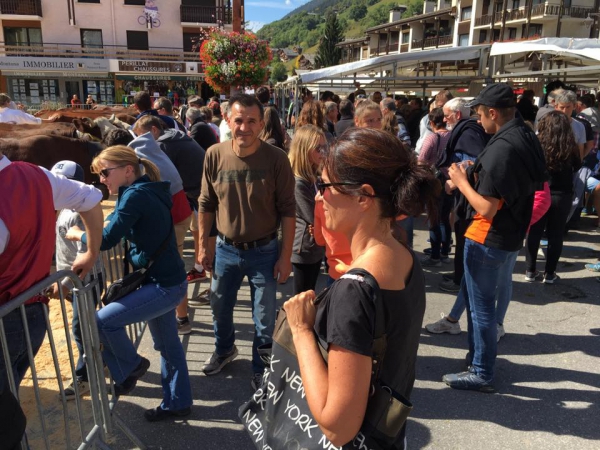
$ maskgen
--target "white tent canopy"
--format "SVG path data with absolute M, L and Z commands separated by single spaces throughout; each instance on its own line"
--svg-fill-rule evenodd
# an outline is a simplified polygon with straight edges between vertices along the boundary
M 493 43 L 489 56 L 496 56 L 505 55 L 518 56 L 523 53 L 539 52 L 551 54 L 564 57 L 586 58 L 591 61 L 587 62 L 596 64 L 600 59 L 600 40 L 596 39 L 554 38 L 556 37 L 549 37 L 530 41 Z
M 347 76 L 352 76 L 358 73 L 362 74 L 366 74 L 373 71 L 380 73 L 395 67 L 408 66 L 413 66 L 421 62 L 434 62 L 455 61 L 476 59 L 482 57 L 483 52 L 489 49 L 490 45 L 478 45 L 478 46 L 446 48 L 427 50 L 381 56 L 311 71 L 299 75 L 299 79 L 303 84 L 312 83 L 326 79 L 330 80 Z

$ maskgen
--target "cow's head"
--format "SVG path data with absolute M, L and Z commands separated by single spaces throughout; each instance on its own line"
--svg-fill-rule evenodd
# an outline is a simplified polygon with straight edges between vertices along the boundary
M 95 124 L 91 119 L 85 118 L 80 119 L 74 118 L 73 123 L 77 130 L 84 134 L 89 134 L 93 138 L 99 141 L 103 140 L 102 139 L 102 132 L 99 126 Z

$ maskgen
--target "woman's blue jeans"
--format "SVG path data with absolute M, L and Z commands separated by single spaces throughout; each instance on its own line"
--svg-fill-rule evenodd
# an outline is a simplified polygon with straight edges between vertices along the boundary
M 231 351 L 235 342 L 235 332 L 233 320 L 233 312 L 237 299 L 237 294 L 241 286 L 243 279 L 247 276 L 250 287 L 252 314 L 255 331 L 252 350 L 252 365 L 254 373 L 263 373 L 264 365 L 258 353 L 258 346 L 271 343 L 276 315 L 276 298 L 277 282 L 273 276 L 274 268 L 279 256 L 279 252 L 277 239 L 271 240 L 268 244 L 247 250 L 239 249 L 226 243 L 218 236 L 217 240 L 215 265 L 211 287 L 211 306 L 213 314 L 213 322 L 216 341 L 216 351 L 218 355 L 223 355 Z
M 128 336 L 124 327 L 135 322 L 147 321 L 154 343 L 154 348 L 161 353 L 161 374 L 163 394 L 163 401 L 160 406 L 164 409 L 178 410 L 192 406 L 192 397 L 188 369 L 185 354 L 177 332 L 176 318 L 174 310 L 186 294 L 187 282 L 178 285 L 165 288 L 158 284 L 146 284 L 136 291 L 110 304 L 96 312 L 99 333 L 103 347 L 103 357 L 116 383 L 122 383 L 140 363 L 141 359 Z

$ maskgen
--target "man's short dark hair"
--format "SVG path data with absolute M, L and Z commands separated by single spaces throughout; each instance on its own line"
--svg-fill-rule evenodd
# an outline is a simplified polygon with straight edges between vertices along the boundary
M 335 94 L 331 91 L 323 91 L 320 95 L 320 101 L 323 102 L 332 101 Z
M 113 129 L 107 133 L 103 140 L 103 144 L 109 147 L 117 145 L 121 145 L 128 146 L 130 142 L 134 140 L 134 136 L 128 131 L 123 129 Z
M 269 88 L 265 86 L 260 86 L 256 91 L 255 95 L 256 95 L 257 99 L 264 105 L 269 103 L 271 97 Z
M 134 125 L 134 130 L 139 128 L 145 132 L 149 132 L 153 126 L 158 129 L 162 132 L 166 127 L 166 123 L 158 117 L 150 115 L 146 115 L 139 119 Z
M 168 98 L 164 97 L 159 97 L 159 98 L 155 100 L 155 104 L 158 106 L 157 110 L 164 109 L 169 115 L 173 113 L 173 106 L 171 102 Z
M 135 106 L 142 112 L 147 111 L 152 109 L 152 99 L 149 94 L 149 93 L 144 91 L 140 91 L 135 94 L 133 101 Z
M 339 109 L 341 115 L 348 116 L 352 116 L 354 112 L 354 106 L 352 101 L 348 99 L 345 99 L 340 102 Z
M 259 108 L 261 119 L 264 117 L 264 109 L 263 104 L 259 101 L 257 97 L 253 95 L 243 94 L 236 94 L 229 99 L 229 106 L 232 111 L 235 104 L 239 104 L 244 107 L 249 108 L 255 106 Z
M 413 98 L 412 97 L 411 101 L 414 101 L 416 105 L 420 106 L 418 107 L 421 108 L 422 108 L 423 104 L 423 102 L 421 98 L 417 97 Z
M 188 105 L 191 105 L 204 106 L 204 102 L 202 98 L 199 96 L 193 95 L 188 98 Z
M 587 108 L 589 108 L 594 106 L 595 102 L 592 96 L 587 94 L 585 95 L 584 95 L 578 100 Z

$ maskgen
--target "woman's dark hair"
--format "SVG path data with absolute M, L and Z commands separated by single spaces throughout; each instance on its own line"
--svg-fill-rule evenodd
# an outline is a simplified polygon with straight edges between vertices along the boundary
M 435 108 L 430 112 L 428 116 L 430 123 L 434 124 L 436 129 L 445 128 L 443 108 L 439 107 L 441 108 Z
M 391 219 L 401 215 L 416 216 L 427 210 L 431 222 L 437 220 L 436 213 L 439 209 L 438 200 L 442 186 L 428 166 L 418 164 L 416 155 L 406 149 L 398 139 L 385 131 L 354 127 L 347 130 L 330 150 L 325 161 L 325 167 L 331 182 L 355 182 L 372 186 L 381 206 L 381 217 Z M 344 194 L 355 194 L 359 191 L 353 186 L 338 185 L 333 188 Z
M 263 129 L 259 135 L 259 138 L 264 141 L 271 138 L 275 140 L 278 146 L 282 149 L 284 148 L 284 137 L 281 123 L 276 108 L 272 107 L 265 107 L 264 118 L 265 125 Z
M 538 136 L 545 155 L 547 169 L 552 172 L 560 171 L 566 165 L 570 165 L 573 157 L 579 158 L 579 150 L 568 118 L 564 113 L 557 111 L 552 111 L 544 116 L 538 123 Z
M 321 107 L 318 101 L 312 100 L 305 102 L 303 106 L 296 124 L 296 128 L 309 124 L 319 127 L 324 129 L 324 118 Z

